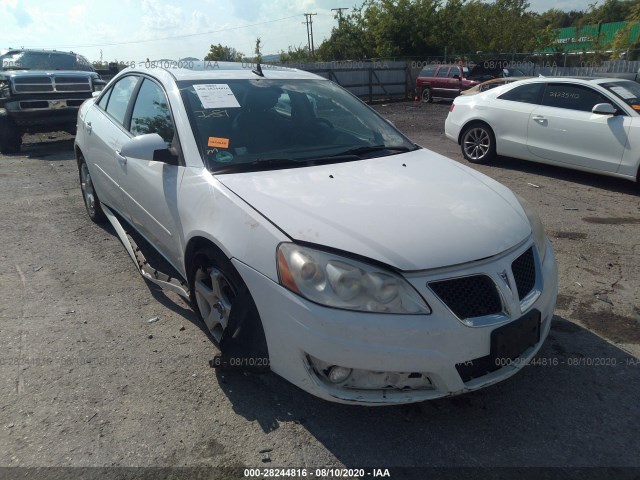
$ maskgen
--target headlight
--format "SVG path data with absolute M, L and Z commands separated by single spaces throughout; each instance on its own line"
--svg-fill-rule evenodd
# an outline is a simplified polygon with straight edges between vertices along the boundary
M 541 261 L 543 261 L 546 253 L 546 237 L 542 223 L 540 218 L 536 211 L 531 207 L 525 199 L 516 194 L 515 194 L 527 217 L 531 226 L 534 238 L 534 242 L 536 245 Z
M 429 306 L 413 287 L 400 276 L 390 271 L 352 259 L 291 243 L 283 243 L 278 246 L 277 261 L 280 283 L 290 290 L 313 302 L 330 307 L 357 311 L 402 314 L 431 314 Z
M 8 97 L 9 95 L 9 86 L 8 82 L 4 81 L 0 81 L 0 98 Z

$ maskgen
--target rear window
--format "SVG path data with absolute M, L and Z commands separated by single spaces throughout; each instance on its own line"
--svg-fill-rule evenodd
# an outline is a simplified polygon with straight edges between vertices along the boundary
M 640 113 L 640 84 L 630 81 L 620 81 L 618 82 L 613 82 L 601 84 L 602 87 L 623 101 L 637 112 Z

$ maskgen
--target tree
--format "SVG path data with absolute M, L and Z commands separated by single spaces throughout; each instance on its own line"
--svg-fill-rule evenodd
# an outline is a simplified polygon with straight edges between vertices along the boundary
M 254 60 L 257 64 L 262 62 L 262 56 L 261 51 L 262 45 L 261 38 L 257 37 L 255 45 L 255 49 L 254 51 L 255 55 Z
M 321 60 L 327 61 L 340 60 L 357 60 L 370 57 L 372 50 L 367 40 L 363 24 L 362 13 L 365 3 L 360 8 L 355 8 L 346 16 L 343 15 L 341 20 L 336 13 L 335 19 L 339 20 L 338 26 L 333 28 L 330 37 L 321 43 L 316 50 L 316 56 Z
M 638 3 L 638 0 L 605 0 L 603 4 L 599 6 L 595 4 L 590 4 L 589 9 L 585 15 L 581 20 L 581 25 L 587 25 L 601 23 L 606 23 L 624 21 L 631 13 L 632 8 Z
M 625 19 L 627 23 L 624 28 L 617 33 L 613 43 L 614 58 L 620 58 L 625 53 L 632 49 L 636 49 L 640 47 L 640 1 L 636 1 L 634 5 Z
M 220 44 L 216 45 L 211 45 L 210 50 L 206 56 L 205 56 L 204 60 L 209 61 L 241 61 L 243 57 L 242 53 L 231 47 L 224 45 L 226 46 Z
M 279 54 L 280 58 L 280 62 L 286 63 L 293 62 L 307 62 L 314 61 L 307 45 L 303 47 L 299 45 L 298 47 L 289 46 L 287 52 L 281 50 Z

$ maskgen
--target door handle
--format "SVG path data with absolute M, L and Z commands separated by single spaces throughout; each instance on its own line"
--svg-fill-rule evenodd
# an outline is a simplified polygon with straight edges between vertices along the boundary
M 532 117 L 533 120 L 541 124 L 545 124 L 547 123 L 547 119 L 544 117 L 539 115 L 535 115 L 537 116 Z
M 127 163 L 127 159 L 126 157 L 122 155 L 120 150 L 116 150 L 115 153 L 118 160 L 121 164 L 126 165 Z

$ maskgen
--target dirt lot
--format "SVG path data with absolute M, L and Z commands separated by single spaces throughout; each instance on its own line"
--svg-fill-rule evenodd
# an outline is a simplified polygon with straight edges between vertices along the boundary
M 628 182 L 508 159 L 475 168 L 509 186 L 537 208 L 556 249 L 560 272 L 560 294 L 555 322 L 535 366 L 528 366 L 514 378 L 477 393 L 410 406 L 375 409 L 331 404 L 314 398 L 272 375 L 220 374 L 208 367 L 207 361 L 217 352 L 182 299 L 157 290 L 142 279 L 110 227 L 100 228 L 89 221 L 83 207 L 70 137 L 30 138 L 22 156 L 0 156 L 0 328 L 3 348 L 0 354 L 0 466 L 47 467 L 87 467 L 214 466 L 209 476 L 225 467 L 391 467 L 393 478 L 409 478 L 413 467 L 640 467 L 638 432 L 640 405 L 640 188 Z M 443 124 L 449 103 L 429 104 L 397 103 L 375 107 L 415 141 L 462 163 L 458 146 L 444 139 Z M 596 478 L 617 477 L 640 470 L 589 470 Z M 0 477 L 33 471 L 1 470 Z

